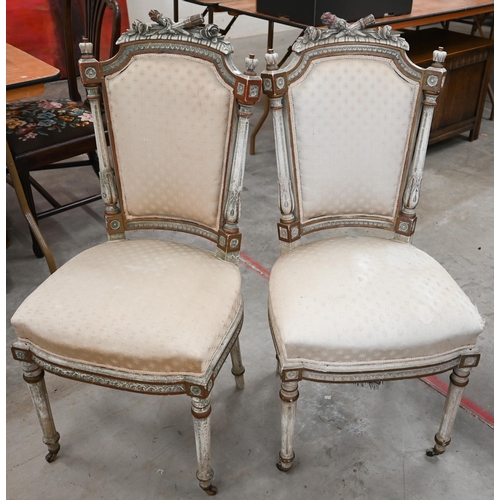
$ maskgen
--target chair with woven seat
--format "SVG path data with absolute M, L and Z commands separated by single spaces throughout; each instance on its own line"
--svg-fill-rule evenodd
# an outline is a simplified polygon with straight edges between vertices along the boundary
M 119 40 L 120 50 L 111 60 L 99 62 L 92 56 L 92 43 L 83 42 L 80 69 L 95 120 L 101 183 L 109 241 L 82 252 L 61 267 L 24 301 L 11 320 L 18 337 L 11 350 L 22 364 L 49 451 L 47 460 L 52 462 L 59 450 L 59 436 L 54 426 L 43 378 L 44 370 L 73 379 L 119 389 L 157 395 L 187 394 L 191 398 L 198 460 L 197 477 L 202 488 L 211 496 L 217 491 L 212 482 L 213 472 L 210 465 L 210 396 L 216 376 L 230 353 L 237 387 L 242 390 L 245 380 L 238 339 L 243 319 L 240 272 L 237 266 L 241 241 L 238 224 L 249 120 L 253 104 L 260 99 L 261 80 L 254 71 L 257 60 L 249 56 L 245 73 L 238 72 L 231 59 L 232 46 L 220 36 L 216 25 L 198 26 L 204 19 L 197 15 L 175 24 L 156 11 L 151 11 L 152 25 L 136 22 Z M 180 231 L 213 242 L 214 251 L 160 239 L 126 238 L 127 232 L 135 230 L 161 230 Z M 111 161 L 101 117 L 101 96 L 104 100 L 112 153 Z
M 100 199 L 100 195 L 96 194 L 61 205 L 36 179 L 31 176 L 31 172 L 55 169 L 69 168 L 90 165 L 98 175 L 99 169 L 94 131 L 89 104 L 82 101 L 78 88 L 74 42 L 75 32 L 74 21 L 80 14 L 73 0 L 65 0 L 64 31 L 64 40 L 69 98 L 10 102 L 6 105 L 6 121 L 7 143 L 27 201 L 35 222 L 41 219 Z M 121 15 L 119 6 L 116 0 L 84 0 L 86 36 L 95 44 L 96 54 L 101 48 L 101 31 L 106 8 L 112 12 L 112 24 L 110 57 L 118 51 L 115 43 L 120 33 Z M 32 186 L 53 206 L 42 212 L 37 211 L 33 197 Z M 44 256 L 37 241 L 33 238 L 33 251 L 38 258 Z M 89 159 L 75 158 L 85 154 Z
M 273 113 L 279 184 L 281 218 L 277 228 L 282 253 L 270 271 L 269 320 L 278 360 L 278 370 L 281 376 L 282 430 L 278 469 L 290 471 L 294 457 L 294 429 L 299 381 L 306 380 L 318 382 L 372 384 L 385 380 L 421 377 L 453 369 L 442 422 L 429 455 L 442 454 L 450 441 L 450 433 L 471 368 L 478 364 L 477 338 L 484 322 L 473 304 L 449 274 L 437 261 L 411 244 L 433 110 L 445 77 L 445 51 L 435 50 L 433 66 L 423 70 L 407 58 L 408 44 L 388 27 L 368 28 L 374 16 L 350 24 L 328 13 L 323 16 L 327 29 L 308 28 L 294 45 L 292 58 L 285 68 L 277 68 L 277 55 L 270 51 L 266 56 L 267 68 L 262 74 L 264 92 L 268 95 Z M 322 230 L 331 230 L 324 238 L 318 236 Z M 310 242 L 313 231 L 318 238 Z

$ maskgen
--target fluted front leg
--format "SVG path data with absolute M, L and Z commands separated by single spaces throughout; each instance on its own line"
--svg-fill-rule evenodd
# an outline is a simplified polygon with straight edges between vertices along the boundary
M 210 418 L 211 408 L 209 398 L 202 398 L 192 397 L 191 400 L 194 424 L 198 469 L 196 475 L 201 488 L 209 495 L 215 495 L 218 489 L 212 484 L 213 472 L 211 468 L 211 445 Z
M 468 384 L 471 368 L 467 367 L 462 368 L 456 367 L 450 377 L 450 383 L 445 403 L 444 411 L 441 422 L 439 431 L 435 436 L 435 446 L 426 452 L 427 456 L 433 456 L 441 454 L 445 452 L 447 447 L 451 441 L 451 432 L 460 404 L 465 387 Z
M 294 437 L 294 431 L 296 415 L 296 403 L 299 396 L 298 387 L 298 382 L 282 382 L 280 393 L 280 397 L 282 401 L 281 412 L 281 450 L 279 454 L 279 462 L 277 466 L 280 471 L 287 472 L 292 468 L 292 463 L 295 456 L 293 451 Z
M 49 453 L 44 457 L 49 463 L 55 460 L 60 449 L 59 440 L 60 436 L 55 427 L 49 401 L 44 378 L 44 371 L 34 363 L 21 362 L 24 373 L 23 378 L 27 382 L 30 393 L 43 433 L 43 442 L 47 445 Z
M 231 353 L 232 367 L 231 371 L 235 378 L 236 384 L 237 389 L 242 390 L 244 387 L 244 375 L 245 369 L 242 362 L 241 352 L 239 342 L 239 338 L 237 338 L 230 352 Z

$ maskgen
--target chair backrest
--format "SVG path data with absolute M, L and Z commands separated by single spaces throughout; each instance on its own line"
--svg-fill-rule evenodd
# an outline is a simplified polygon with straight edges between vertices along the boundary
M 94 53 L 100 55 L 101 34 L 104 15 L 107 7 L 112 13 L 110 48 L 109 58 L 117 52 L 118 48 L 116 42 L 120 34 L 121 24 L 121 13 L 119 5 L 116 0 L 83 0 L 84 14 L 85 18 L 84 29 L 84 36 L 94 45 Z M 80 11 L 81 3 L 74 0 L 65 0 L 64 25 L 64 39 L 68 87 L 70 99 L 80 102 L 81 98 L 78 88 L 77 81 L 77 57 L 75 51 L 75 44 L 78 45 L 81 34 L 78 34 L 75 29 L 74 20 L 81 15 Z
M 237 258 L 241 237 L 237 226 L 251 104 L 260 100 L 261 80 L 253 71 L 258 61 L 251 56 L 246 59 L 247 69 L 244 74 L 238 71 L 231 60 L 232 47 L 219 35 L 217 25 L 191 27 L 204 21 L 202 16 L 194 16 L 175 24 L 155 10 L 149 14 L 156 22 L 150 26 L 138 21 L 118 40 L 120 47 L 118 55 L 101 63 L 91 56 L 91 44 L 83 43 L 80 69 L 94 117 L 101 168 L 101 181 L 108 231 L 111 238 L 123 238 L 125 230 L 144 229 L 171 229 L 197 234 L 217 243 L 225 258 Z M 104 98 L 115 174 L 110 167 L 99 110 L 100 92 Z
M 282 70 L 276 66 L 277 54 L 266 54 L 267 70 L 262 73 L 264 92 L 270 97 L 274 118 L 280 194 L 281 218 L 278 231 L 280 240 L 287 244 L 298 241 L 301 235 L 323 229 L 351 226 L 371 227 L 390 230 L 408 239 L 413 233 L 416 219 L 414 210 L 417 202 L 433 110 L 444 79 L 445 71 L 441 63 L 446 55 L 443 51 L 435 51 L 436 61 L 430 69 L 421 69 L 407 58 L 408 44 L 387 26 L 376 29 L 365 29 L 375 19 L 371 16 L 351 25 L 327 13 L 323 16 L 327 29 L 308 28 L 294 45 L 291 61 Z

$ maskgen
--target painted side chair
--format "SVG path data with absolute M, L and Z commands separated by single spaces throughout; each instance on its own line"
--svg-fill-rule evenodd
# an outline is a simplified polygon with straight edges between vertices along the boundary
M 94 116 L 102 192 L 109 241 L 82 252 L 61 267 L 24 301 L 11 320 L 18 337 L 12 348 L 13 357 L 21 362 L 43 432 L 43 439 L 48 447 L 47 461 L 53 462 L 60 448 L 44 382 L 44 370 L 65 377 L 112 388 L 157 395 L 187 394 L 191 399 L 198 461 L 197 479 L 208 495 L 216 494 L 210 462 L 210 395 L 218 372 L 230 353 L 237 388 L 243 389 L 244 378 L 238 338 L 243 319 L 240 272 L 237 266 L 241 241 L 238 223 L 249 122 L 253 104 L 259 100 L 262 80 L 253 72 L 258 61 L 251 56 L 246 59 L 246 73 L 238 72 L 231 59 L 232 46 L 220 36 L 216 25 L 198 26 L 204 19 L 197 15 L 175 24 L 156 11 L 151 11 L 152 26 L 138 21 L 119 38 L 120 49 L 115 57 L 99 63 L 92 55 L 92 43 L 83 41 L 80 69 Z M 181 231 L 213 241 L 213 252 L 169 241 L 153 239 L 126 239 L 127 231 L 157 229 Z M 100 110 L 103 97 L 113 155 L 109 156 Z
M 269 98 L 273 114 L 281 216 L 278 228 L 281 253 L 270 275 L 269 320 L 281 374 L 282 430 L 278 469 L 288 471 L 292 466 L 298 385 L 301 380 L 335 383 L 373 383 L 387 380 L 417 377 L 453 370 L 441 425 L 428 456 L 443 453 L 450 441 L 450 433 L 471 369 L 480 361 L 476 341 L 484 323 L 475 306 L 438 262 L 411 244 L 432 116 L 446 73 L 442 63 L 447 55 L 441 48 L 434 53 L 434 64 L 426 70 L 414 65 L 407 57 L 408 44 L 387 26 L 371 30 L 372 15 L 351 25 L 327 12 L 323 17 L 327 29 L 308 28 L 294 45 L 292 58 L 284 69 L 277 68 L 277 55 L 271 51 L 266 55 L 267 69 L 262 74 L 264 91 Z M 304 236 L 327 229 L 335 230 L 322 239 L 307 243 Z

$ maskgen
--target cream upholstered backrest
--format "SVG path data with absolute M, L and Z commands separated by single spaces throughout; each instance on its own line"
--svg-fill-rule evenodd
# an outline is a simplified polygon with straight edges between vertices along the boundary
M 100 173 L 108 233 L 112 239 L 123 238 L 125 229 L 171 229 L 189 232 L 214 240 L 222 252 L 237 255 L 241 238 L 237 227 L 249 120 L 252 105 L 260 99 L 261 79 L 253 72 L 258 61 L 251 56 L 246 59 L 246 73 L 240 73 L 231 61 L 232 46 L 220 35 L 216 25 L 201 26 L 203 18 L 200 14 L 175 23 L 156 11 L 151 11 L 150 16 L 154 23 L 149 26 L 137 20 L 118 40 L 120 47 L 116 57 L 100 63 L 93 57 L 91 44 L 83 42 L 80 69 L 94 117 L 100 162 Z M 104 99 L 112 161 L 109 157 L 99 108 L 101 95 Z
M 301 223 L 328 216 L 356 216 L 360 214 L 394 220 L 398 212 L 401 187 L 420 89 L 420 83 L 405 77 L 390 59 L 361 55 L 323 57 L 314 60 L 300 78 L 289 85 L 288 100 L 291 129 L 291 139 L 295 161 L 299 215 Z
M 290 244 L 299 239 L 302 234 L 326 228 L 353 226 L 373 227 L 390 230 L 408 237 L 413 233 L 416 220 L 415 213 L 433 109 L 446 72 L 440 63 L 430 69 L 422 69 L 411 62 L 405 53 L 409 45 L 389 28 L 365 29 L 374 20 L 372 15 L 351 25 L 329 14 L 325 14 L 326 29 L 308 28 L 294 45 L 291 61 L 283 69 L 277 66 L 277 55 L 271 51 L 266 55 L 267 69 L 262 74 L 264 92 L 270 97 L 273 113 L 280 193 L 281 220 L 279 226 L 279 239 Z
M 151 218 L 187 219 L 218 231 L 221 219 L 224 179 L 234 108 L 233 88 L 222 79 L 211 62 L 182 55 L 165 53 L 146 53 L 133 56 L 121 71 L 105 77 L 105 96 L 111 124 L 111 134 L 118 172 L 123 215 L 129 221 Z

